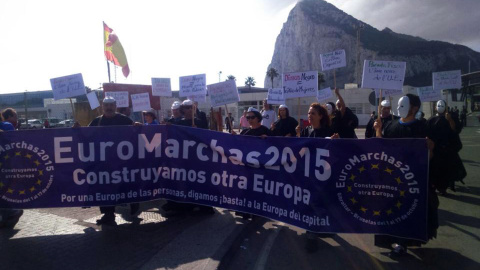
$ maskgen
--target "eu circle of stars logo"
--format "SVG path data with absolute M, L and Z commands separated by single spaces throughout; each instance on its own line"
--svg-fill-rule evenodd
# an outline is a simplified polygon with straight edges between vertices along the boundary
M 361 160 L 357 159 L 347 164 L 342 171 L 337 183 L 340 187 L 338 197 L 344 209 L 358 219 L 366 223 L 374 225 L 392 225 L 400 222 L 406 218 L 405 214 L 409 211 L 415 210 L 418 199 L 416 194 L 410 194 L 408 189 L 412 186 L 412 181 L 406 179 L 404 174 L 400 169 L 389 162 L 379 159 L 375 159 Z
M 0 199 L 13 203 L 27 203 L 38 198 L 45 193 L 53 182 L 53 167 L 48 155 L 38 155 L 43 151 L 35 151 L 23 148 L 14 148 L 4 151 L 0 155 Z

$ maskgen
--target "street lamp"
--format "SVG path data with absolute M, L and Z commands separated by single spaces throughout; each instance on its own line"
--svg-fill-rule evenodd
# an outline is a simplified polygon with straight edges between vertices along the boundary
M 221 77 L 222 71 L 219 71 L 219 82 L 221 82 Z
M 354 25 L 354 29 L 356 29 L 357 38 L 356 43 L 356 82 L 359 86 L 360 84 L 359 73 L 361 68 L 360 57 L 360 53 L 359 49 L 360 45 L 360 31 L 364 29 L 364 25 L 361 23 L 358 24 L 360 25 Z

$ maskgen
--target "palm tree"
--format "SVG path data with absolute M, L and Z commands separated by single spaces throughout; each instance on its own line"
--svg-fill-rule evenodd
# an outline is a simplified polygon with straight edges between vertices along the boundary
M 271 68 L 267 71 L 267 76 L 270 77 L 272 84 L 272 89 L 273 87 L 273 82 L 274 78 L 278 77 L 279 75 L 278 71 L 274 68 L 273 67 Z
M 247 77 L 245 83 L 245 85 L 249 87 L 250 90 L 253 85 L 254 87 L 256 83 L 254 78 L 252 77 Z
M 318 85 L 319 89 L 320 87 L 324 82 L 325 84 L 325 77 L 324 73 L 318 72 Z
M 228 75 L 227 78 L 227 80 L 235 80 L 236 82 L 236 77 L 232 75 Z

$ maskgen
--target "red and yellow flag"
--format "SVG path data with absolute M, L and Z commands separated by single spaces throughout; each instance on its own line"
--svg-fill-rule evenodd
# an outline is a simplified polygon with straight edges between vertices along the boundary
M 112 29 L 108 27 L 105 23 L 103 23 L 104 31 L 104 50 L 107 60 L 113 62 L 117 66 L 122 67 L 122 72 L 127 78 L 130 72 L 126 56 L 123 47 L 120 42 L 117 36 Z

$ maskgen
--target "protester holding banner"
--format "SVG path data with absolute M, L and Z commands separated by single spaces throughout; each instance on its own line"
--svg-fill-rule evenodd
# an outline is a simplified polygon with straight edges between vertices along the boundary
M 8 109 L 4 109 L 1 114 L 3 121 L 2 119 L 2 124 L 3 128 L 0 128 L 1 129 L 5 131 L 10 130 L 15 130 L 17 127 L 18 123 L 18 119 L 17 112 L 12 108 L 6 108 Z
M 355 131 L 355 128 L 357 128 L 359 123 L 358 118 L 351 110 L 350 108 L 346 107 L 345 103 L 342 96 L 341 96 L 338 88 L 335 88 L 335 94 L 338 99 L 336 103 L 336 110 L 333 110 L 332 127 L 335 133 L 339 134 L 340 138 L 357 138 Z
M 156 120 L 157 118 L 154 110 L 152 109 L 150 109 L 150 110 L 142 112 L 144 116 L 145 120 L 144 125 L 159 125 L 158 121 Z
M 178 101 L 174 101 L 171 106 L 171 116 L 166 122 L 170 124 L 175 124 L 181 120 L 182 119 L 182 115 L 180 111 L 180 109 L 181 103 Z
M 116 100 L 112 97 L 108 96 L 104 98 L 102 105 L 104 114 L 94 119 L 88 126 L 109 126 L 132 125 L 141 125 L 140 123 L 136 123 L 128 117 L 122 114 L 116 112 Z M 107 225 L 116 226 L 117 224 L 115 220 L 115 206 L 104 206 L 100 208 L 101 213 L 104 214 L 97 222 L 98 225 Z M 74 127 L 79 127 L 79 123 L 75 123 Z M 138 206 L 133 209 L 138 211 Z
M 178 212 L 182 213 L 185 212 L 192 211 L 196 208 L 198 208 L 199 212 L 207 214 L 214 214 L 215 212 L 213 208 L 214 207 L 193 204 L 173 202 L 174 201 L 168 201 L 168 203 L 162 207 L 165 211 L 173 213 Z M 201 120 L 197 118 L 198 117 L 193 118 L 194 123 L 192 126 L 193 108 L 194 102 L 188 99 L 183 101 L 180 107 L 180 111 L 184 117 L 180 121 L 176 123 L 177 125 L 188 126 L 199 128 L 204 126 Z M 206 127 L 202 129 L 208 129 Z
M 338 134 L 334 134 L 331 127 L 331 123 L 330 118 L 327 111 L 325 107 L 318 103 L 311 103 L 308 113 L 308 120 L 310 125 L 302 130 L 300 126 L 296 126 L 296 133 L 297 137 L 324 138 L 338 138 Z M 306 236 L 307 236 L 306 249 L 309 252 L 313 252 L 318 249 L 317 236 L 325 237 L 331 237 L 333 234 L 324 234 L 314 233 L 307 231 Z
M 338 134 L 334 134 L 334 132 L 331 127 L 331 123 L 330 118 L 327 111 L 323 106 L 318 103 L 311 103 L 308 113 L 308 120 L 310 125 L 302 130 L 299 125 L 296 128 L 296 133 L 297 137 L 302 137 L 325 138 L 338 138 Z
M 249 124 L 249 128 L 245 129 L 241 131 L 240 135 L 245 135 L 252 136 L 265 137 L 270 136 L 272 135 L 271 130 L 267 128 L 261 124 L 262 118 L 262 116 L 258 110 L 252 107 L 250 107 L 247 112 L 246 117 L 247 120 Z M 254 215 L 250 214 L 241 212 L 236 212 L 236 215 L 242 216 L 242 218 L 246 220 L 254 217 L 252 216 Z M 235 135 L 237 134 L 233 129 L 230 133 Z
M 252 107 L 250 107 L 247 112 L 246 117 L 247 120 L 249 124 L 249 128 L 245 129 L 241 131 L 240 135 L 257 136 L 264 137 L 273 135 L 270 129 L 265 127 L 261 123 L 262 120 L 262 116 L 260 112 L 256 109 Z M 231 134 L 237 134 L 236 132 L 232 130 Z
M 0 209 L 0 228 L 7 227 L 13 228 L 19 219 L 23 214 L 23 210 L 11 209 Z M 11 108 L 3 110 L 0 116 L 0 132 L 9 131 L 14 131 L 17 123 L 17 115 L 15 110 Z M 6 118 L 11 121 L 5 121 L 5 117 Z
M 435 188 L 439 191 L 441 195 L 446 195 L 449 186 L 454 188 L 455 181 L 462 181 L 466 175 L 466 171 L 460 158 L 458 152 L 462 149 L 462 144 L 459 135 L 451 125 L 452 120 L 450 116 L 446 111 L 446 104 L 444 100 L 439 100 L 436 105 L 437 114 L 428 120 L 426 126 L 426 132 L 428 137 L 436 144 L 433 152 L 433 156 L 430 162 L 430 177 L 433 181 Z
M 183 101 L 180 107 L 180 113 L 181 113 L 183 117 L 182 118 L 178 123 L 178 125 L 196 127 L 203 127 L 203 124 L 200 119 L 199 119 L 193 115 L 193 108 L 194 102 L 188 99 Z M 192 120 L 193 117 L 193 122 Z
M 398 110 L 400 119 L 395 120 L 388 122 L 385 128 L 382 127 L 382 122 L 377 119 L 374 124 L 375 130 L 383 130 L 381 137 L 388 138 L 426 138 L 426 130 L 424 124 L 415 118 L 415 116 L 421 106 L 421 101 L 417 95 L 409 94 L 405 96 L 401 97 L 398 103 Z M 425 243 L 417 240 L 412 240 L 384 235 L 375 235 L 375 245 L 386 248 L 392 248 L 391 255 L 399 255 L 406 254 L 407 250 L 407 246 L 418 246 Z M 433 181 L 429 181 L 427 218 L 427 225 L 428 239 L 436 238 L 438 225 L 438 211 L 439 201 L 435 191 Z M 433 141 L 427 138 L 426 143 L 428 149 L 431 154 L 435 146 Z
M 273 125 L 271 129 L 272 131 L 272 135 L 275 136 L 281 136 L 292 137 L 296 136 L 296 128 L 298 125 L 298 121 L 292 117 L 290 116 L 288 107 L 283 104 L 279 106 L 278 117 L 279 118 Z
M 381 110 L 380 115 L 382 123 L 382 127 L 384 127 L 391 121 L 395 119 L 399 119 L 399 117 L 392 114 L 391 113 L 391 105 L 389 100 L 383 100 L 381 103 Z M 371 138 L 376 136 L 375 131 L 373 127 L 375 120 L 377 119 L 375 114 L 373 114 L 373 115 L 368 123 L 366 127 L 365 134 L 365 138 Z
M 267 99 L 264 99 L 263 102 L 263 108 L 260 112 L 262 117 L 261 124 L 269 129 L 270 129 L 275 120 L 275 113 L 270 104 L 269 105 Z

